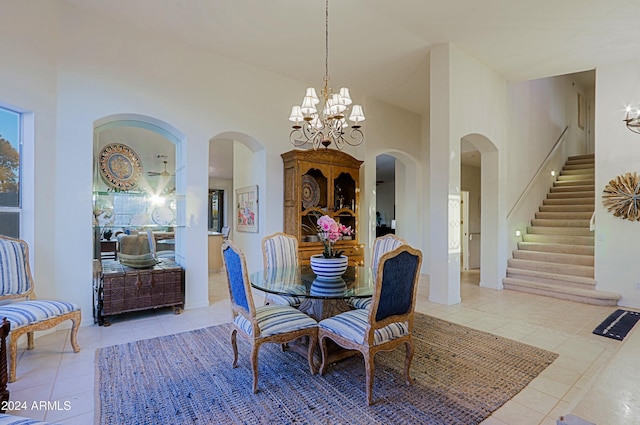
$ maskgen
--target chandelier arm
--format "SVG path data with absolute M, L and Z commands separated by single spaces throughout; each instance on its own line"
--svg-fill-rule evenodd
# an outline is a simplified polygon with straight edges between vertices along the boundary
M 290 133 L 289 139 L 292 144 L 297 147 L 298 147 L 302 146 L 308 142 L 309 141 L 299 138 L 304 136 L 300 128 L 294 128 Z
M 349 133 L 349 138 L 344 141 L 351 146 L 356 146 L 360 145 L 363 141 L 364 139 L 364 135 L 360 128 L 352 128 Z

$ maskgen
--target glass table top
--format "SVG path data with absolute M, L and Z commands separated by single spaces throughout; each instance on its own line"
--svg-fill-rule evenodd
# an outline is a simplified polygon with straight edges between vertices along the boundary
M 295 267 L 288 267 L 268 269 L 252 273 L 249 277 L 252 287 L 272 294 L 300 296 L 307 298 L 336 299 L 346 299 L 373 296 L 373 280 L 371 270 L 365 267 L 350 266 L 340 280 L 326 280 L 318 279 L 309 266 L 297 266 Z

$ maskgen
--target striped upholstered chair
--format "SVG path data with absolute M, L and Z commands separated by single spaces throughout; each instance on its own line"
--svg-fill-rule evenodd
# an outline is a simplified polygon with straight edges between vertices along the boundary
M 277 232 L 263 238 L 262 242 L 263 262 L 264 269 L 269 273 L 277 268 L 286 267 L 298 267 L 298 243 L 295 237 L 281 232 Z M 277 304 L 298 307 L 302 301 L 301 297 L 273 294 L 265 294 L 265 304 Z
M 388 234 L 374 239 L 372 254 L 372 264 L 371 266 L 373 275 L 373 279 L 375 282 L 378 263 L 380 262 L 380 258 L 386 253 L 393 250 L 407 242 L 403 239 L 398 237 L 393 234 Z M 346 302 L 354 308 L 367 309 L 371 306 L 372 297 L 366 297 L 364 298 L 351 298 Z
M 308 337 L 308 362 L 312 374 L 316 373 L 313 361 L 313 356 L 317 340 L 317 322 L 310 317 L 291 306 L 277 305 L 267 305 L 255 307 L 247 272 L 245 256 L 230 240 L 222 245 L 222 258 L 228 282 L 233 316 L 231 338 L 234 355 L 233 367 L 237 367 L 238 353 L 236 339 L 238 334 L 243 338 L 249 341 L 251 345 L 251 363 L 253 375 L 253 392 L 257 393 L 258 371 L 258 356 L 261 345 L 265 343 L 275 343 L 284 344 L 302 337 Z
M 20 337 L 27 333 L 27 349 L 34 349 L 34 331 L 50 329 L 67 320 L 72 320 L 72 327 L 70 335 L 70 341 L 74 352 L 80 352 L 76 339 L 78 329 L 81 323 L 81 310 L 78 305 L 68 302 L 49 300 L 37 300 L 34 291 L 34 281 L 30 272 L 28 247 L 25 241 L 16 239 L 0 236 L 0 301 L 7 300 L 11 302 L 0 306 L 0 319 L 5 317 L 11 322 L 11 330 L 9 334 L 9 348 L 10 360 L 8 381 L 13 383 L 16 379 L 17 344 Z
M 318 335 L 322 356 L 320 374 L 324 374 L 328 366 L 327 347 L 326 339 L 330 339 L 343 348 L 360 351 L 364 355 L 366 374 L 366 388 L 367 404 L 372 405 L 372 393 L 374 378 L 374 356 L 379 351 L 390 351 L 405 343 L 406 349 L 404 373 L 407 385 L 412 384 L 409 371 L 413 355 L 412 333 L 417 286 L 422 259 L 422 252 L 405 244 L 381 256 L 378 265 L 372 303 L 369 309 L 355 309 L 323 320 L 318 323 Z

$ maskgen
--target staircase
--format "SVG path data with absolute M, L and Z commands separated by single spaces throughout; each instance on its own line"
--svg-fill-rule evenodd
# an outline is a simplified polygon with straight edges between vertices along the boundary
M 621 294 L 596 290 L 594 276 L 594 234 L 590 230 L 590 220 L 594 211 L 595 199 L 595 165 L 594 154 L 569 157 L 565 165 L 539 210 L 531 222 L 508 263 L 506 278 L 503 279 L 503 288 L 595 305 L 616 305 Z

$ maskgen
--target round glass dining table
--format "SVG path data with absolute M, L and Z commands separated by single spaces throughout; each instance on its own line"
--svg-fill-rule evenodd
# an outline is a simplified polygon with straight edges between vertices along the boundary
M 352 298 L 372 297 L 373 293 L 373 280 L 370 267 L 349 266 L 340 280 L 326 280 L 318 279 L 309 266 L 301 266 L 275 268 L 267 269 L 252 273 L 249 277 L 252 287 L 268 293 L 301 297 L 303 301 L 299 309 L 317 320 L 321 320 L 352 309 L 345 300 Z

